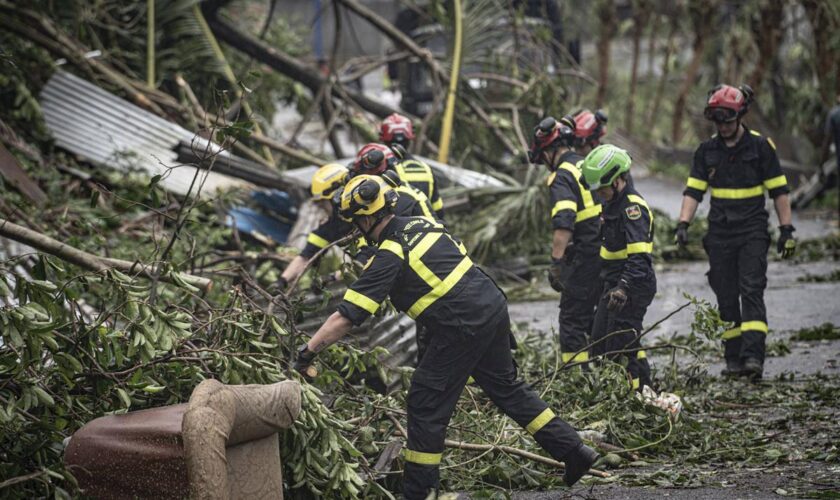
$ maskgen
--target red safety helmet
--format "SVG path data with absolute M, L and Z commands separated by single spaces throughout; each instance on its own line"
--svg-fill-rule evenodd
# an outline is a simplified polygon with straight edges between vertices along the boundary
M 396 113 L 393 113 L 385 118 L 380 125 L 380 129 L 379 138 L 381 142 L 388 144 L 395 142 L 403 144 L 414 139 L 414 135 L 412 122 L 406 117 Z
M 707 105 L 704 110 L 704 115 L 706 119 L 716 122 L 730 122 L 740 118 L 747 112 L 752 101 L 753 93 L 752 89 L 746 85 L 737 88 L 724 84 L 719 84 L 708 92 Z
M 558 121 L 553 117 L 548 117 L 544 119 L 535 127 L 531 146 L 528 152 L 529 161 L 534 164 L 538 164 L 542 162 L 542 153 L 547 150 L 556 148 L 562 146 L 571 147 L 573 143 L 575 135 L 575 124 L 574 120 L 570 115 L 566 115 Z
M 391 166 L 396 162 L 396 158 L 390 148 L 382 144 L 376 143 L 369 143 L 359 150 L 351 167 L 351 171 L 353 175 L 359 175 L 363 174 L 372 175 L 381 175 Z
M 581 146 L 587 144 L 594 146 L 598 146 L 602 137 L 606 134 L 606 125 L 608 118 L 603 110 L 598 110 L 594 113 L 587 109 L 583 109 L 575 114 L 574 119 L 576 126 L 575 131 L 576 141 L 576 145 Z

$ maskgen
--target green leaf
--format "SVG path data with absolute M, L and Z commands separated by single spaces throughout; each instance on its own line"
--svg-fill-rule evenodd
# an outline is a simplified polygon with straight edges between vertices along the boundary
M 42 403 L 48 406 L 52 406 L 55 404 L 53 397 L 49 394 L 43 389 L 33 385 L 32 389 L 38 400 Z
M 121 388 L 116 388 L 118 395 L 122 402 L 125 408 L 129 408 L 131 405 L 131 400 L 128 394 L 125 390 Z M 149 392 L 151 391 L 146 391 Z

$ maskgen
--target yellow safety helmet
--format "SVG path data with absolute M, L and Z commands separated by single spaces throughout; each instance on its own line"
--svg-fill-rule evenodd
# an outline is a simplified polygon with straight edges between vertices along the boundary
M 379 176 L 371 175 L 359 175 L 351 179 L 344 187 L 338 200 L 339 215 L 347 221 L 351 221 L 356 217 L 370 215 L 383 217 L 392 211 L 397 202 L 398 194 L 395 190 L 392 182 Z
M 319 168 L 314 174 L 311 183 L 311 193 L 314 200 L 327 200 L 331 199 L 335 192 L 345 185 L 349 176 L 349 170 L 344 166 L 337 163 L 328 163 Z

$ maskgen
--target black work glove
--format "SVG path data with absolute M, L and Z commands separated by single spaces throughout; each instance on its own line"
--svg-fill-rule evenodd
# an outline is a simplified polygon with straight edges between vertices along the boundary
M 618 312 L 625 306 L 628 300 L 627 288 L 625 282 L 620 282 L 619 284 L 607 292 L 608 301 L 607 308 L 609 311 Z
M 318 354 L 308 349 L 308 344 L 304 344 L 300 349 L 293 365 L 294 370 L 301 374 L 304 379 L 311 382 L 317 374 L 317 370 L 312 365 L 312 363 L 317 355 Z
M 680 221 L 677 226 L 675 230 L 675 241 L 678 245 L 680 247 L 684 248 L 688 243 L 688 231 L 689 223 L 684 221 Z
M 563 292 L 565 288 L 566 271 L 568 264 L 566 257 L 559 259 L 552 258 L 552 263 L 548 273 L 548 277 L 550 285 L 556 292 Z
M 780 233 L 777 243 L 777 250 L 783 259 L 787 259 L 793 257 L 795 253 L 797 244 L 796 239 L 792 236 L 795 229 L 792 225 L 784 225 L 779 227 Z
M 281 276 L 271 287 L 268 291 L 273 294 L 276 294 L 284 292 L 288 286 L 288 280 Z

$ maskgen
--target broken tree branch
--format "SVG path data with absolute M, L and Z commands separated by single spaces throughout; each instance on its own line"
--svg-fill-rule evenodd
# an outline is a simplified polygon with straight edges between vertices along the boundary
M 96 272 L 101 272 L 113 269 L 126 273 L 137 273 L 146 278 L 152 278 L 155 267 L 147 264 L 97 256 L 68 245 L 43 234 L 13 223 L 0 217 L 0 236 L 6 237 L 84 268 Z M 207 278 L 182 273 L 178 274 L 183 282 L 207 291 L 212 287 L 212 281 Z M 171 276 L 163 274 L 158 279 L 172 283 L 176 281 Z
M 444 443 L 446 447 L 478 452 L 499 451 L 520 457 L 557 468 L 565 469 L 565 464 L 551 458 L 507 445 L 481 444 L 450 440 L 446 439 Z M 611 476 L 609 473 L 595 469 L 589 469 L 588 474 L 598 477 L 607 478 Z M 398 430 L 395 434 L 401 435 L 405 437 L 404 431 Z
M 301 61 L 263 43 L 247 33 L 243 33 L 219 18 L 207 16 L 207 21 L 217 38 L 258 61 L 287 76 L 302 83 L 314 93 L 324 84 L 325 77 L 315 70 L 309 68 Z M 401 111 L 364 96 L 361 92 L 346 90 L 363 109 L 380 117 L 384 117 Z M 332 94 L 341 97 L 336 89 L 337 85 L 333 85 Z

